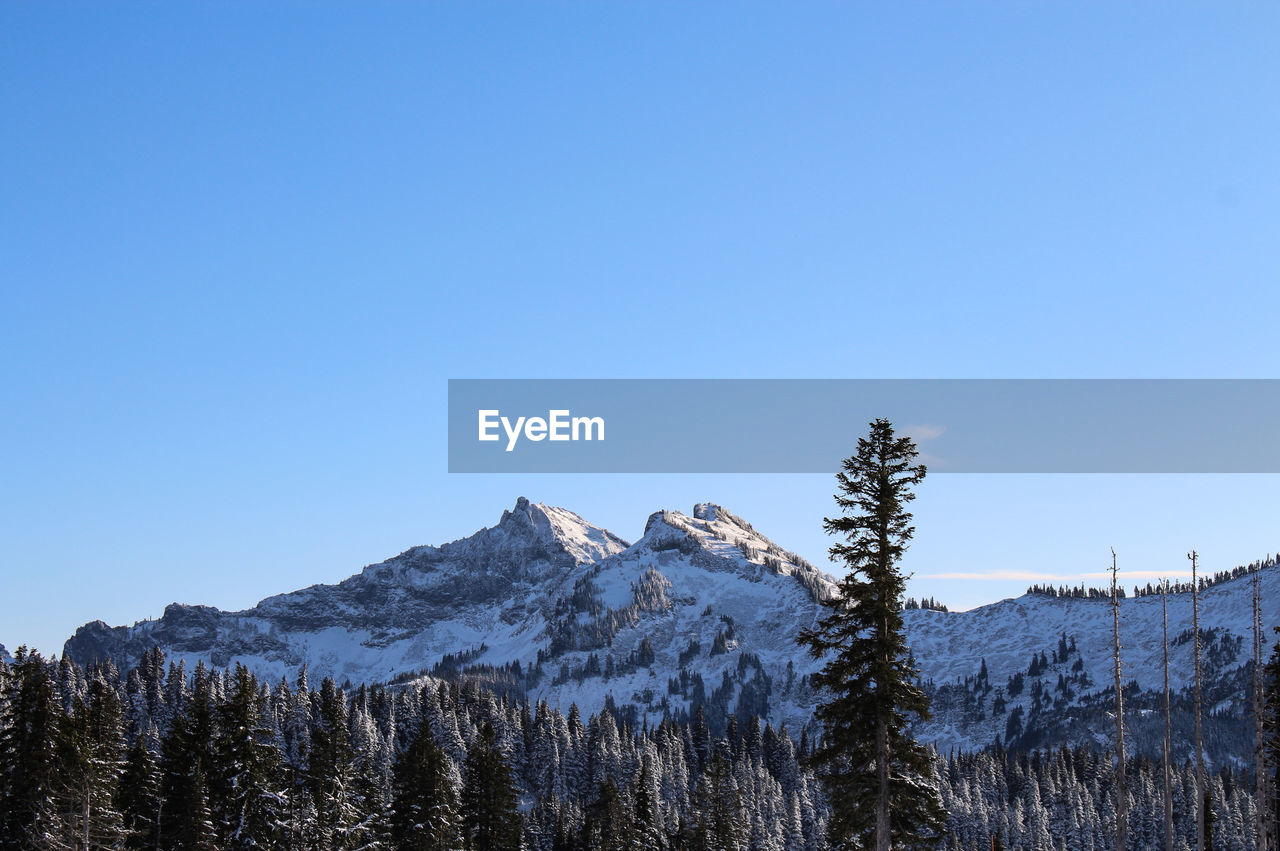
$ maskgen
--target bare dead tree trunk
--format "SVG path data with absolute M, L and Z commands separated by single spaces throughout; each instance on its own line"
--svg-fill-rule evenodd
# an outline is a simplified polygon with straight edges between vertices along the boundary
M 1119 606 L 1116 553 L 1112 547 L 1112 588 L 1114 676 L 1117 748 L 1116 789 L 1117 800 L 1116 843 L 1117 851 L 1126 851 L 1127 845 L 1128 817 L 1128 800 L 1126 780 L 1126 766 L 1124 732 L 1124 718 L 1121 655 L 1120 657 Z
M 1263 644 L 1261 604 L 1261 581 L 1260 568 L 1253 572 L 1252 580 L 1253 674 L 1253 709 L 1255 724 L 1255 818 L 1256 848 L 1260 851 L 1267 851 L 1266 811 L 1268 802 L 1265 753 L 1264 748 L 1263 711 L 1262 691 L 1263 687 L 1262 666 Z
M 1170 582 L 1166 578 L 1161 585 L 1163 620 L 1164 699 L 1165 717 L 1163 756 L 1163 796 L 1165 845 L 1166 851 L 1174 851 L 1174 837 L 1172 803 L 1172 771 L 1171 767 L 1172 749 L 1171 718 L 1171 699 L 1169 675 L 1169 655 L 1167 598 Z
M 89 851 L 90 847 L 90 817 L 91 813 L 90 796 L 88 789 L 86 788 L 82 801 L 82 841 L 84 851 Z
M 1193 640 L 1194 666 L 1194 694 L 1196 769 L 1196 790 L 1197 794 L 1196 813 L 1196 833 L 1197 851 L 1205 851 L 1205 802 L 1206 786 L 1203 743 L 1202 710 L 1201 643 L 1198 616 L 1198 553 L 1193 549 L 1187 556 L 1192 564 Z

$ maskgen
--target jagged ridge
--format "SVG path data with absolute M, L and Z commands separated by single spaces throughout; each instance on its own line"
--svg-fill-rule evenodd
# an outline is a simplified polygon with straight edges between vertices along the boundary
M 641 539 L 631 545 L 569 511 L 519 499 L 496 525 L 440 547 L 415 547 L 335 585 L 319 585 L 267 599 L 242 613 L 173 604 L 159 620 L 112 628 L 100 622 L 85 625 L 68 641 L 64 652 L 82 664 L 107 657 L 126 667 L 154 644 L 187 661 L 243 662 L 265 677 L 293 676 L 300 666 L 353 683 L 406 679 L 420 672 L 469 676 L 567 708 L 571 702 L 593 711 L 603 705 L 652 720 L 705 708 L 714 725 L 732 713 L 761 715 L 794 728 L 809 721 L 815 697 L 805 682 L 818 663 L 795 647 L 794 634 L 822 614 L 819 602 L 836 593 L 832 578 L 760 534 L 746 521 L 710 502 L 695 506 L 691 515 L 665 510 L 650 515 Z M 905 611 L 909 641 L 935 703 L 935 717 L 918 731 L 942 747 L 977 748 L 994 741 L 1031 747 L 1065 741 L 1106 743 L 1110 728 L 1105 716 L 1110 660 L 1110 608 L 1104 601 L 1029 595 L 964 612 Z M 1222 758 L 1233 758 L 1240 746 L 1230 731 L 1248 712 L 1243 690 L 1250 605 L 1249 578 L 1217 584 L 1203 593 L 1202 626 L 1205 632 Z M 1161 682 L 1158 596 L 1121 600 L 1126 681 L 1132 680 L 1134 739 L 1144 747 L 1144 700 Z M 1280 569 L 1262 571 L 1265 622 L 1280 621 Z M 1170 595 L 1170 635 L 1189 636 L 1189 595 Z M 1190 688 L 1189 641 L 1174 646 L 1174 688 Z

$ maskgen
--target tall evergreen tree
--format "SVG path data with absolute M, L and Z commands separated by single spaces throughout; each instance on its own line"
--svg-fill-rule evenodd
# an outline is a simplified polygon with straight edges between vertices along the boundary
M 132 849 L 156 848 L 158 844 L 162 800 L 160 794 L 159 765 L 151 748 L 154 742 L 153 727 L 149 725 L 135 740 L 126 757 L 125 764 L 119 787 L 118 806 L 124 817 L 124 826 L 127 833 L 125 846 Z
M 355 758 L 351 744 L 346 696 L 331 678 L 324 678 L 315 709 L 316 716 L 311 738 L 308 775 L 315 807 L 319 847 L 323 849 L 355 848 L 361 845 L 358 834 L 363 821 L 361 802 L 356 791 Z
M 642 760 L 640 772 L 636 780 L 633 792 L 634 828 L 634 838 L 633 847 L 639 851 L 662 851 L 667 845 L 658 808 L 659 795 L 653 774 L 653 760 L 646 754 Z
M 722 742 L 715 749 L 699 779 L 695 795 L 693 820 L 686 835 L 681 838 L 680 846 L 707 851 L 735 851 L 743 845 L 746 837 L 748 817 L 744 809 L 740 789 L 733 776 L 727 745 Z
M 162 837 L 164 843 L 162 847 L 170 848 L 176 851 L 220 851 L 218 844 L 210 802 L 209 787 L 204 769 L 196 766 L 191 775 L 191 808 L 180 823 L 183 829 L 177 836 Z
M 598 798 L 586 809 L 583 832 L 583 846 L 586 851 L 624 851 L 632 846 L 634 828 L 632 816 L 625 804 L 614 780 L 610 777 L 600 784 Z
M 40 654 L 23 647 L 16 652 L 5 696 L 7 722 L 0 734 L 0 848 L 29 848 L 36 838 L 52 831 L 56 818 L 54 788 L 57 760 L 58 728 L 61 714 L 56 687 L 47 664 Z
M 521 848 L 522 824 L 510 768 L 496 745 L 494 727 L 489 721 L 485 721 L 467 754 L 462 802 L 462 822 L 465 847 L 471 851 L 510 851 Z
M 370 710 L 372 704 L 371 691 L 362 685 L 349 717 L 349 727 L 354 758 L 353 765 L 355 776 L 353 788 L 355 803 L 360 815 L 360 820 L 353 835 L 357 847 L 364 846 L 380 847 L 389 841 L 389 824 L 391 775 L 394 757 L 390 743 L 384 738 Z
M 930 785 L 930 753 L 909 734 L 910 719 L 928 717 L 929 700 L 916 682 L 917 674 L 906 644 L 901 612 L 905 581 L 898 565 L 914 531 L 906 507 L 926 472 L 909 437 L 897 437 L 889 421 L 877 418 L 837 477 L 839 492 L 834 496 L 842 515 L 824 520 L 826 532 L 846 539 L 830 548 L 832 559 L 842 561 L 849 571 L 839 584 L 839 594 L 823 602 L 829 613 L 798 637 L 814 656 L 827 662 L 811 679 L 826 700 L 815 709 L 825 734 L 811 758 L 828 791 L 832 812 L 828 827 L 829 838 L 836 847 L 870 845 L 880 851 L 930 842 L 944 822 L 939 792 Z
M 284 775 L 286 799 L 286 844 L 290 846 L 309 846 L 313 844 L 315 828 L 315 809 L 308 782 L 308 770 L 310 762 L 312 698 L 307 675 L 307 668 L 304 663 L 298 674 L 296 691 L 290 689 L 286 680 L 277 691 L 278 710 L 282 717 L 280 725 L 284 760 Z
M 393 767 L 393 790 L 391 823 L 392 839 L 396 848 L 418 851 L 448 851 L 457 847 L 459 834 L 457 819 L 457 795 L 453 785 L 453 775 L 448 758 L 436 742 L 425 719 L 417 734 L 397 759 Z
M 210 798 L 209 778 L 214 766 L 212 748 L 215 737 L 215 704 L 212 681 L 204 662 L 196 666 L 190 693 L 184 696 L 177 707 L 173 707 L 170 728 L 161 745 L 161 782 L 163 801 L 161 812 L 160 834 L 162 847 L 178 849 L 198 849 L 214 847 Z M 180 671 L 170 674 L 171 685 L 175 676 L 182 676 Z
M 123 709 L 118 693 L 98 673 L 93 676 L 87 687 L 87 701 L 77 695 L 71 714 L 59 724 L 56 792 L 59 803 L 58 838 L 65 846 L 82 848 L 115 847 L 123 841 L 125 834 L 122 815 L 116 807 L 119 781 L 124 765 Z
M 273 741 L 273 730 L 267 723 L 265 697 L 259 690 L 256 678 L 241 664 L 237 664 L 227 694 L 218 707 L 218 735 L 214 750 L 217 772 L 213 812 L 225 848 L 271 847 L 279 844 L 286 822 L 281 756 Z

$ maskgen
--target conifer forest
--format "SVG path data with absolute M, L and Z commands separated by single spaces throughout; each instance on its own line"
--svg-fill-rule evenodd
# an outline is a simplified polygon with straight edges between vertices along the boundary
M 641 726 L 606 709 L 590 716 L 498 695 L 476 682 L 427 679 L 400 686 L 344 689 L 330 680 L 263 683 L 243 667 L 187 670 L 155 651 L 137 668 L 123 673 L 106 664 L 89 670 L 20 650 L 12 664 L 0 663 L 0 847 L 182 849 L 248 848 L 789 849 L 824 849 L 829 806 L 821 785 L 806 763 L 815 746 L 812 730 L 775 729 L 752 718 L 729 717 L 722 729 L 712 729 L 701 711 L 693 719 Z M 1019 753 L 993 748 L 973 753 L 931 753 L 933 783 L 948 815 L 934 848 L 1114 849 L 1115 779 L 1111 755 L 1104 749 Z M 1257 849 L 1254 777 L 1229 769 L 1208 777 L 1209 848 Z M 1127 764 L 1130 849 L 1165 847 L 1162 765 L 1141 758 Z M 1189 760 L 1171 767 L 1174 848 L 1195 848 L 1195 765 Z

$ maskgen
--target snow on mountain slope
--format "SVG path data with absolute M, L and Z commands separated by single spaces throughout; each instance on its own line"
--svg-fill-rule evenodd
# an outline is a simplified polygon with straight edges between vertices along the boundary
M 1027 670 L 1030 653 L 1048 651 L 1057 645 L 1061 636 L 1075 637 L 1089 679 L 1108 686 L 1112 681 L 1112 606 L 1108 599 L 1087 599 L 1030 594 L 962 612 L 946 613 L 918 609 L 904 613 L 913 651 L 923 677 L 941 683 L 961 676 L 976 675 L 985 658 L 991 682 L 1003 682 L 1015 673 Z M 1120 599 L 1121 654 L 1125 684 L 1135 680 L 1143 690 L 1163 688 L 1162 599 L 1157 595 Z M 1247 577 L 1212 586 L 1202 593 L 1200 603 L 1200 630 L 1243 635 L 1250 625 L 1252 600 Z M 1280 625 L 1280 570 L 1264 570 L 1261 575 L 1264 623 Z M 1171 648 L 1171 678 L 1175 689 L 1190 687 L 1193 679 L 1192 643 L 1188 641 Z M 1173 639 L 1192 628 L 1191 594 L 1169 595 L 1169 637 Z
M 578 570 L 574 604 L 550 628 L 545 676 L 531 689 L 532 695 L 565 708 L 571 703 L 593 708 L 611 697 L 616 704 L 634 706 L 639 715 L 656 722 L 665 714 L 683 714 L 705 704 L 714 724 L 728 713 L 761 714 L 777 724 L 789 723 L 795 730 L 811 716 L 812 696 L 803 679 L 816 665 L 797 651 L 795 631 L 813 623 L 820 610 L 815 600 L 835 591 L 830 578 L 792 553 L 785 551 L 720 506 L 699 504 L 691 516 L 665 510 L 650 516 L 642 539 L 623 552 Z
M 268 598 L 249 610 L 230 613 L 207 607 L 171 604 L 160 619 L 114 629 L 99 621 L 81 627 L 68 642 L 63 652 L 80 662 L 109 657 L 119 665 L 133 665 L 150 646 L 162 646 L 171 656 L 223 666 L 237 659 L 267 677 L 291 676 L 305 663 L 317 673 L 353 681 L 378 681 L 431 666 L 446 654 L 488 645 L 507 647 L 531 646 L 547 615 L 546 602 L 576 565 L 622 551 L 627 542 L 563 509 L 533 504 L 522 497 L 497 525 L 440 547 L 418 546 L 334 585 L 320 585 Z
M 1113 707 L 1112 610 L 1110 600 L 1030 594 L 963 612 L 911 611 L 904 613 L 910 643 L 924 679 L 943 690 L 934 697 L 935 720 L 921 726 L 920 734 L 943 748 L 975 748 L 1006 738 L 1009 714 L 1021 709 L 1025 727 L 1035 719 L 1045 730 L 1049 744 L 1065 740 L 1108 744 L 1113 732 L 1105 715 Z M 1200 613 L 1206 705 L 1229 739 L 1231 725 L 1247 720 L 1246 728 L 1253 729 L 1245 688 L 1252 647 L 1252 577 L 1244 576 L 1207 587 L 1201 594 Z M 1129 704 L 1135 747 L 1152 754 L 1157 753 L 1163 722 L 1163 613 L 1160 595 L 1121 598 L 1120 603 L 1122 679 Z M 1185 702 L 1194 687 L 1191 593 L 1168 595 L 1171 690 Z M 1275 641 L 1269 627 L 1280 624 L 1280 568 L 1270 567 L 1260 571 L 1262 614 L 1268 651 Z M 1033 673 L 1032 654 L 1042 654 L 1047 665 Z M 987 668 L 987 689 L 976 684 L 984 661 Z M 1006 705 L 1002 713 L 992 711 L 998 692 Z M 1015 695 L 1012 680 L 1017 676 L 1022 684 Z M 980 692 L 985 698 L 981 707 L 973 705 Z M 1235 752 L 1224 746 L 1215 750 Z
M 496 525 L 441 547 L 415 547 L 335 585 L 319 585 L 270 598 L 240 613 L 173 603 L 161 619 L 113 629 L 98 621 L 79 628 L 63 652 L 82 663 L 108 657 L 127 667 L 155 644 L 190 666 L 201 659 L 220 667 L 239 660 L 266 678 L 293 677 L 304 663 L 315 680 L 324 675 L 356 683 L 407 679 L 423 673 L 471 678 L 567 709 L 572 702 L 588 713 L 609 704 L 639 720 L 704 711 L 713 727 L 722 727 L 730 714 L 761 716 L 795 730 L 810 720 L 815 699 L 806 678 L 820 665 L 794 644 L 795 634 L 823 614 L 819 601 L 837 593 L 833 578 L 775 544 L 719 505 L 699 504 L 690 515 L 664 510 L 650 516 L 641 540 L 631 545 L 571 512 L 521 499 Z M 1111 671 L 1111 608 L 1107 600 L 1032 594 L 959 613 L 914 609 L 903 613 L 908 639 L 934 704 L 934 718 L 917 726 L 917 733 L 941 747 L 980 748 L 992 742 L 1035 748 L 1067 741 L 1108 744 Z M 1243 749 L 1251 596 L 1249 576 L 1213 585 L 1201 595 L 1211 751 L 1223 758 L 1238 758 Z M 1163 680 L 1160 597 L 1121 599 L 1122 659 L 1135 749 L 1157 749 L 1153 698 Z M 1191 687 L 1190 594 L 1171 594 L 1169 608 L 1174 691 L 1185 695 Z M 1264 623 L 1280 624 L 1280 568 L 1262 570 Z M 1179 704 L 1178 736 L 1183 737 L 1186 708 Z

